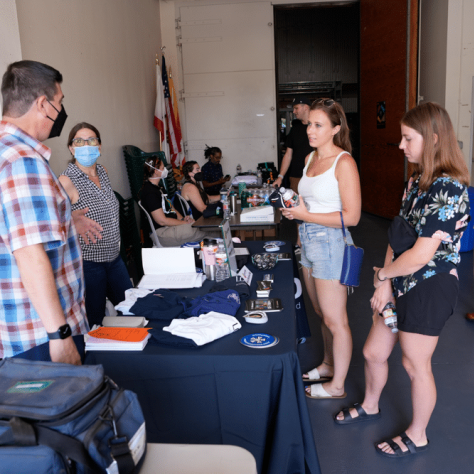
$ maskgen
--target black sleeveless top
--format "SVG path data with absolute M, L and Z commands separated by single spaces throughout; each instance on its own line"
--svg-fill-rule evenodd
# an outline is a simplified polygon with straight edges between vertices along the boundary
M 191 181 L 186 181 L 185 184 L 189 184 L 193 185 L 197 188 L 204 203 L 207 205 L 209 204 L 209 198 L 207 194 L 197 185 Z M 190 207 L 192 212 L 192 216 L 194 220 L 195 220 L 199 219 L 202 215 L 202 211 L 201 213 L 193 204 L 190 200 L 187 201 Z

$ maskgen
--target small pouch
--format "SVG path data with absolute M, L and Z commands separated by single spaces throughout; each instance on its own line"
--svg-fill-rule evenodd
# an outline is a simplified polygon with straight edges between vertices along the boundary
M 358 287 L 360 283 L 360 276 L 364 252 L 364 250 L 353 245 L 349 245 L 346 239 L 345 228 L 342 215 L 342 212 L 340 212 L 344 242 L 345 244 L 343 263 L 340 280 L 341 284 L 351 287 Z
M 392 249 L 396 255 L 400 255 L 406 251 L 413 247 L 418 237 L 416 230 L 401 216 L 396 216 L 393 220 L 388 230 L 388 239 Z

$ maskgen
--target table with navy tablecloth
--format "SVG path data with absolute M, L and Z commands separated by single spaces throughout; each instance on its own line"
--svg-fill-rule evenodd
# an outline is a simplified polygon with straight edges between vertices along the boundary
M 137 392 L 145 417 L 148 443 L 224 444 L 241 446 L 251 452 L 256 459 L 259 473 L 320 473 L 319 465 L 301 377 L 301 371 L 297 355 L 297 335 L 295 311 L 294 269 L 292 261 L 280 261 L 270 273 L 274 274 L 273 290 L 270 297 L 282 299 L 284 311 L 267 313 L 270 320 L 265 324 L 249 324 L 243 319 L 244 303 L 236 316 L 242 326 L 240 330 L 206 345 L 194 348 L 160 345 L 151 339 L 143 352 L 88 352 L 85 360 L 86 364 L 103 364 L 106 373 L 120 386 Z M 249 348 L 240 343 L 241 337 L 258 332 L 280 337 L 278 345 L 264 349 Z M 254 273 L 251 288 L 251 298 L 255 298 L 256 283 L 266 272 L 256 269 L 249 259 L 248 268 Z M 188 296 L 206 294 L 215 282 L 206 281 L 201 289 L 178 290 Z M 251 254 L 263 251 L 263 242 L 245 242 Z M 286 243 L 280 250 L 292 254 L 290 243 Z

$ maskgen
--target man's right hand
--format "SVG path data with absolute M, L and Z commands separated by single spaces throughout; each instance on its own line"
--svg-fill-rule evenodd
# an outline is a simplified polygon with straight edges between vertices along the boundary
M 97 242 L 97 239 L 102 239 L 102 235 L 101 233 L 103 230 L 102 226 L 95 221 L 85 216 L 85 215 L 89 210 L 89 208 L 84 208 L 72 212 L 73 221 L 77 232 L 82 238 L 86 244 L 95 243 Z
M 51 359 L 54 362 L 66 363 L 76 365 L 82 365 L 81 359 L 79 353 L 72 337 L 71 336 L 65 339 L 55 339 L 49 341 L 49 348 Z

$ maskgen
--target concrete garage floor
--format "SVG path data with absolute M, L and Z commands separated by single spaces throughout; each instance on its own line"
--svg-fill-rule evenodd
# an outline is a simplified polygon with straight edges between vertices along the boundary
M 474 412 L 472 405 L 474 398 L 474 324 L 464 318 L 466 312 L 474 311 L 473 251 L 462 253 L 462 259 L 458 269 L 460 277 L 460 295 L 455 313 L 446 324 L 433 357 L 433 370 L 438 391 L 438 400 L 428 428 L 428 436 L 431 446 L 428 452 L 399 459 L 385 458 L 376 452 L 373 443 L 403 432 L 411 418 L 410 386 L 409 379 L 401 363 L 401 352 L 397 345 L 389 360 L 390 370 L 389 379 L 381 398 L 382 417 L 376 421 L 346 426 L 336 425 L 331 417 L 343 407 L 363 401 L 364 381 L 362 348 L 371 326 L 371 314 L 369 300 L 372 295 L 373 265 L 382 265 L 387 243 L 386 231 L 391 221 L 363 213 L 359 226 L 351 229 L 355 244 L 365 249 L 365 254 L 360 287 L 348 298 L 348 310 L 353 339 L 353 354 L 346 385 L 347 398 L 343 400 L 307 400 L 322 474 L 376 474 L 466 474 L 474 472 L 474 450 L 471 445 L 474 438 Z M 299 346 L 299 357 L 302 370 L 306 371 L 318 365 L 322 359 L 322 343 L 319 322 L 306 297 L 306 308 L 312 333 L 305 344 Z M 283 219 L 280 238 L 296 242 L 295 224 Z

